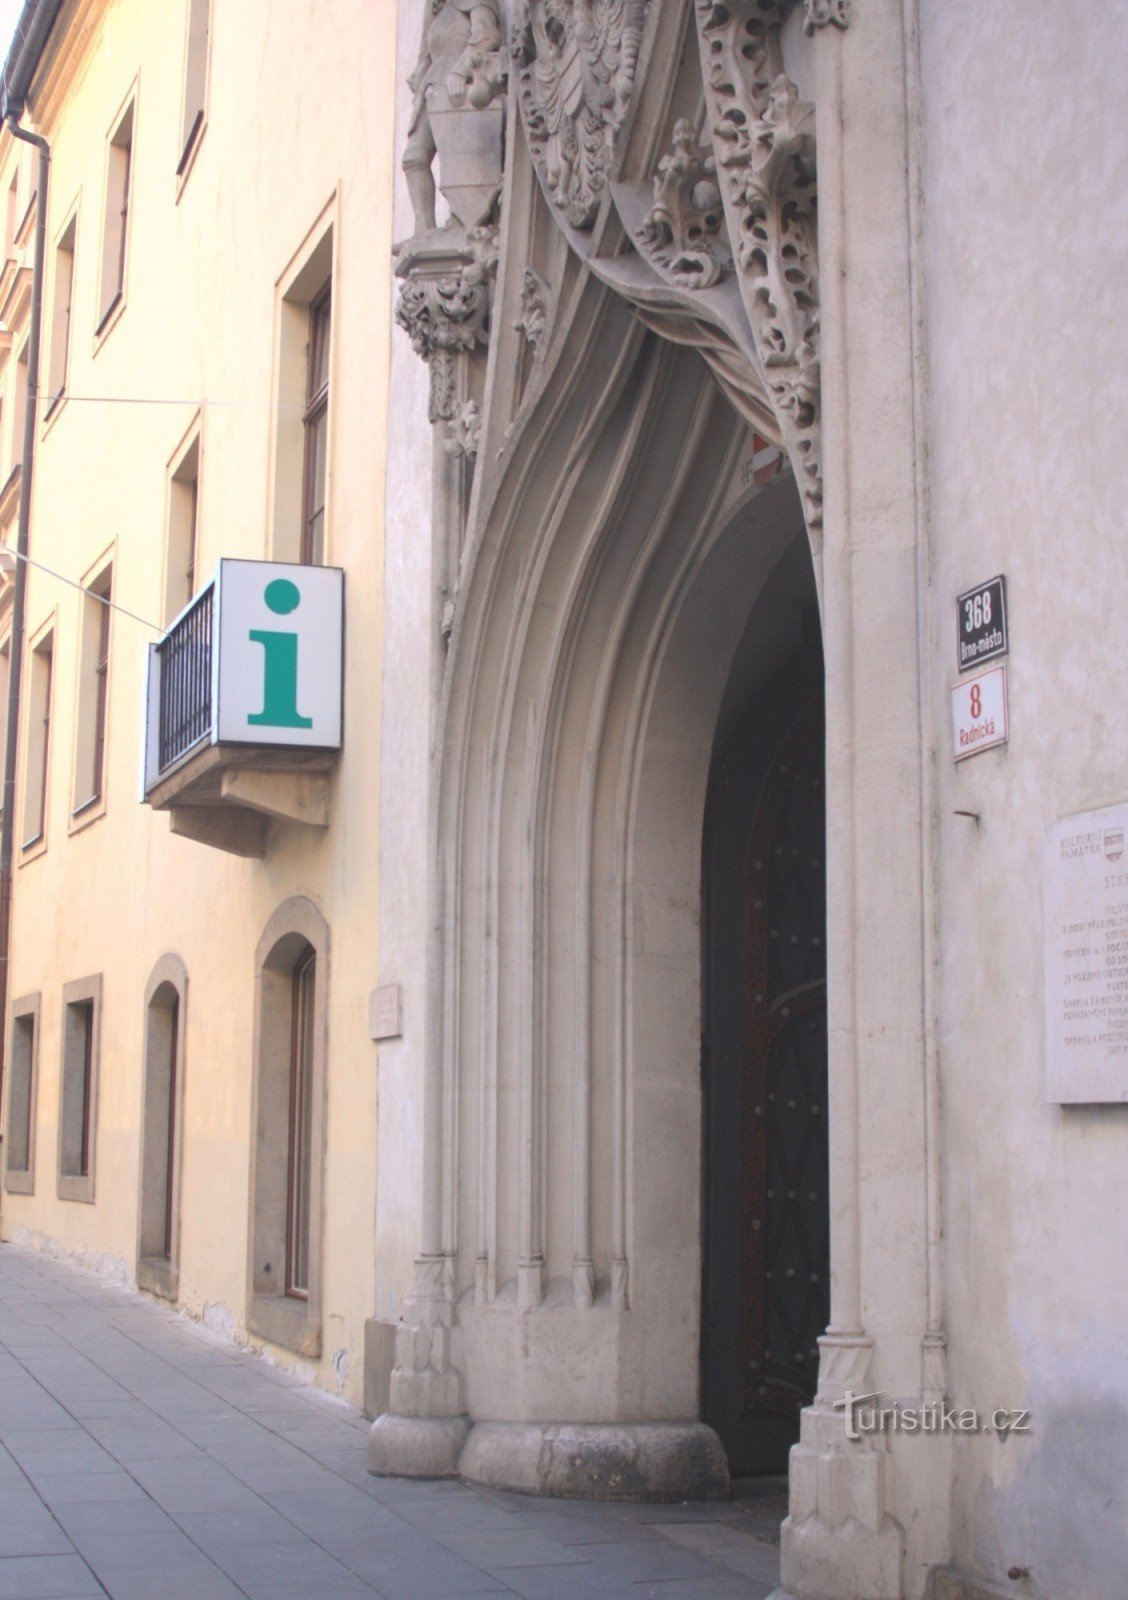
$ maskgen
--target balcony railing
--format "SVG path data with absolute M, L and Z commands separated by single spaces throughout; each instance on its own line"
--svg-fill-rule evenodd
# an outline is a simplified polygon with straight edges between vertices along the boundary
M 209 737 L 212 725 L 213 674 L 213 638 L 215 581 L 206 587 L 157 644 L 156 651 L 159 658 L 158 769 L 164 772 L 196 745 Z

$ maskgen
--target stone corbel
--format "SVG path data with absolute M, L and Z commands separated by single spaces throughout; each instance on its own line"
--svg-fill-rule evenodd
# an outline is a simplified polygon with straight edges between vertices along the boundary
M 395 273 L 404 280 L 395 320 L 409 334 L 414 350 L 429 364 L 431 377 L 429 420 L 433 423 L 452 421 L 461 402 L 458 380 L 459 358 L 472 356 L 488 344 L 490 315 L 497 262 L 497 227 L 480 227 L 469 230 L 451 227 L 413 239 L 400 248 Z
M 409 334 L 415 351 L 427 362 L 430 370 L 429 418 L 435 430 L 433 521 L 439 542 L 443 604 L 440 623 L 444 635 L 450 633 L 481 420 L 480 405 L 483 390 L 498 253 L 496 224 L 467 229 L 452 225 L 408 241 L 398 252 L 396 272 L 404 281 L 396 314 L 397 323 Z

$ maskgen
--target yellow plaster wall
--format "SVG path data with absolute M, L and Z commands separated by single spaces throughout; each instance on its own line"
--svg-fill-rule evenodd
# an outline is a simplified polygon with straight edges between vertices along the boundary
M 279 283 L 306 242 L 330 216 L 335 229 L 327 562 L 346 568 L 345 740 L 327 832 L 271 823 L 265 861 L 246 861 L 170 835 L 168 818 L 139 804 L 144 651 L 158 631 L 117 611 L 112 623 L 105 811 L 81 827 L 72 817 L 80 594 L 52 575 L 30 572 L 28 632 L 55 612 L 56 626 L 46 849 L 20 855 L 18 823 L 11 996 L 42 991 L 35 1195 L 3 1195 L 2 1229 L 135 1267 L 145 984 L 157 959 L 174 950 L 188 967 L 180 1290 L 183 1304 L 242 1330 L 245 1307 L 255 942 L 273 909 L 294 893 L 312 898 L 331 925 L 322 1382 L 361 1398 L 364 1319 L 373 1312 L 377 1049 L 367 1036 L 367 993 L 377 980 L 377 889 L 384 464 L 389 344 L 394 7 L 357 0 L 213 0 L 206 126 L 185 182 L 174 176 L 180 155 L 185 3 L 105 2 L 63 7 L 61 47 L 53 46 L 26 116 L 52 141 L 43 379 L 47 379 L 55 238 L 76 203 L 78 219 L 67 397 L 40 429 L 32 519 L 32 555 L 74 582 L 112 550 L 116 604 L 162 625 L 168 460 L 202 407 L 198 572 L 206 579 L 222 556 L 269 557 Z M 95 1205 L 55 1199 L 62 984 L 96 971 L 104 975 Z M 134 84 L 137 96 L 124 308 L 100 339 L 96 337 L 107 136 Z M 7 132 L 0 139 L 0 194 L 19 155 Z M 10 430 L 12 358 L 5 393 L 5 432 Z

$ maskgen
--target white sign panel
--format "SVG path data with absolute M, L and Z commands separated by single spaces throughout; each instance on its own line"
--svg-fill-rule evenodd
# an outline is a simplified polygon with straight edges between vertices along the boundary
M 964 679 L 952 689 L 953 757 L 958 761 L 995 746 L 1006 743 L 1008 735 L 1007 720 L 1006 667 L 999 666 Z
M 218 742 L 323 748 L 339 748 L 342 736 L 343 572 L 335 568 L 233 560 L 221 561 L 217 587 L 219 630 L 215 689 L 217 701 L 216 736 Z
M 1128 855 L 1124 854 L 1128 825 L 1128 805 L 1070 817 L 1052 825 L 1047 834 L 1045 869 L 1045 1014 L 1047 1099 L 1056 1104 L 1128 1102 Z

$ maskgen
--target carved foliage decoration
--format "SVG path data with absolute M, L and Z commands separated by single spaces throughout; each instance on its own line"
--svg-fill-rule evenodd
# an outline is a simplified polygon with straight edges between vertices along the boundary
M 821 523 L 822 496 L 819 439 L 819 345 L 815 165 L 813 111 L 783 72 L 779 28 L 789 0 L 732 0 L 723 6 L 711 0 L 695 0 L 705 85 L 718 174 L 735 251 L 742 294 L 779 420 L 794 464 L 809 525 Z
M 661 159 L 654 183 L 654 202 L 634 242 L 661 275 L 684 288 L 710 288 L 732 272 L 733 259 L 724 222 L 723 208 L 712 151 L 702 147 L 693 123 L 682 117 L 674 127 L 672 151 Z
M 591 228 L 608 180 L 616 137 L 630 103 L 648 0 L 515 0 L 510 37 L 510 51 L 527 139 L 547 196 L 574 229 Z

